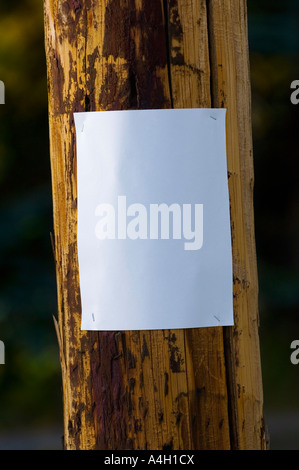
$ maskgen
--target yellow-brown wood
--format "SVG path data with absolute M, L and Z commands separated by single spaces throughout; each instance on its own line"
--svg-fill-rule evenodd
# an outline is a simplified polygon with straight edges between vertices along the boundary
M 245 0 L 150 0 L 44 0 L 45 22 L 45 37 L 49 90 L 49 115 L 58 298 L 58 319 L 56 327 L 59 341 L 63 381 L 65 440 L 65 449 L 265 449 L 263 401 L 258 334 L 257 283 L 252 195 L 253 179 L 246 4 Z M 77 250 L 76 148 L 73 111 L 125 109 L 207 107 L 227 107 L 227 142 L 234 267 L 234 304 L 235 326 L 231 328 L 112 332 L 88 332 L 80 330 L 81 313 Z
M 214 106 L 227 108 L 227 144 L 233 254 L 234 290 L 234 307 L 235 327 L 225 332 L 228 343 L 227 366 L 230 371 L 229 385 L 233 400 L 235 447 L 240 448 L 257 448 L 265 446 L 265 427 L 261 411 L 262 389 L 258 327 L 258 283 L 255 250 L 253 203 L 253 185 L 254 181 L 252 140 L 250 86 L 246 5 L 246 1 L 230 2 L 224 1 L 210 1 L 210 25 L 211 43 L 213 50 L 212 63 L 213 97 Z

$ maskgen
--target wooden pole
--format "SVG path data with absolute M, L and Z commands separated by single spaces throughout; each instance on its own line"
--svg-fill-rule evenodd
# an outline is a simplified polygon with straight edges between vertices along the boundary
M 246 0 L 44 0 L 45 36 L 49 91 L 49 117 L 54 216 L 55 248 L 59 312 L 56 326 L 60 348 L 63 382 L 65 449 L 189 449 L 266 449 L 263 415 L 263 398 L 258 331 L 258 293 L 253 214 L 253 170 Z M 201 329 L 111 332 L 88 332 L 80 330 L 81 314 L 76 235 L 77 211 L 75 134 L 73 112 L 81 111 L 165 108 L 227 107 L 227 147 L 233 253 L 235 327 Z

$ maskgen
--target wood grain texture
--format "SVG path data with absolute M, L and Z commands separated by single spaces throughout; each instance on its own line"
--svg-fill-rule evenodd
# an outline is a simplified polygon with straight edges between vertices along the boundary
M 229 371 L 229 390 L 233 401 L 231 426 L 233 433 L 233 448 L 254 448 L 265 447 L 266 443 L 265 427 L 261 410 L 263 392 L 262 387 L 258 327 L 258 281 L 255 251 L 253 200 L 253 186 L 254 182 L 251 113 L 251 94 L 249 69 L 246 1 L 228 2 L 223 0 L 209 2 L 210 42 L 213 53 L 211 60 L 213 90 L 212 94 L 214 106 L 227 108 L 227 141 L 229 184 L 233 253 L 234 293 L 234 312 L 235 324 L 234 328 L 226 328 L 227 367 Z
M 57 332 L 59 341 L 63 381 L 65 449 L 249 449 L 265 449 L 262 385 L 259 352 L 257 299 L 257 278 L 254 241 L 252 193 L 253 179 L 246 7 L 245 1 L 219 0 L 202 1 L 197 0 L 44 0 L 45 36 L 49 91 L 49 116 L 56 266 L 57 270 L 58 310 Z M 81 310 L 77 250 L 76 151 L 73 112 L 80 111 L 165 108 L 212 107 L 227 107 L 227 141 L 234 266 L 234 311 L 236 323 L 234 328 L 112 332 L 88 332 L 80 330 Z

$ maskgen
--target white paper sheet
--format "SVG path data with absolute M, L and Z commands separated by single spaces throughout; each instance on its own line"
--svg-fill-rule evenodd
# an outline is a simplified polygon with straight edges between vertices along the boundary
M 229 204 L 226 157 L 225 109 L 178 109 L 173 110 L 151 110 L 75 113 L 77 151 L 78 217 L 78 248 L 83 330 L 127 330 L 168 329 L 233 325 L 232 288 L 232 261 Z

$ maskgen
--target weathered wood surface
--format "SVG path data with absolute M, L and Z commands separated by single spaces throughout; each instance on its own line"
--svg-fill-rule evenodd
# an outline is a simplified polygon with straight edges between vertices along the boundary
M 266 449 L 263 415 L 263 399 L 258 332 L 257 278 L 252 194 L 253 188 L 253 172 L 246 4 L 245 0 L 44 0 L 45 22 L 45 37 L 49 90 L 49 117 L 54 216 L 55 249 L 59 309 L 57 327 L 62 365 L 65 433 L 65 449 Z M 88 332 L 80 330 L 81 312 L 76 236 L 77 212 L 75 134 L 73 112 L 80 111 L 164 108 L 200 107 L 227 107 L 227 142 L 234 273 L 234 327 L 180 330 L 109 332 Z

